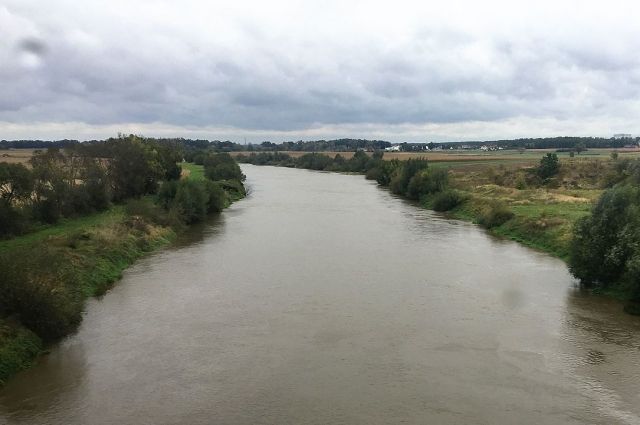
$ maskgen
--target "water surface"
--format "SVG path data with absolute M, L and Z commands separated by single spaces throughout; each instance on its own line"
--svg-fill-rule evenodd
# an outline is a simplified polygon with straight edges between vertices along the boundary
M 640 424 L 640 320 L 623 314 L 618 304 L 579 293 L 563 262 L 510 242 L 493 238 L 472 224 L 449 220 L 397 198 L 360 177 L 280 168 L 245 166 L 252 194 L 206 225 L 193 230 L 176 245 L 138 262 L 104 298 L 90 301 L 80 331 L 57 346 L 33 368 L 20 374 L 0 391 L 0 422 L 15 424 L 561 424 Z

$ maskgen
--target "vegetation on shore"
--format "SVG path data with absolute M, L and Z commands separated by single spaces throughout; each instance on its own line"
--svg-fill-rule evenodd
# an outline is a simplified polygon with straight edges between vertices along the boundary
M 585 288 L 615 296 L 626 303 L 625 309 L 631 313 L 640 313 L 640 224 L 639 160 L 620 159 L 616 151 L 607 159 L 576 158 L 569 154 L 562 162 L 556 153 L 546 153 L 537 164 L 488 163 L 471 165 L 461 162 L 432 163 L 420 158 L 384 161 L 382 152 L 376 152 L 370 157 L 359 150 L 349 159 L 313 153 L 294 158 L 279 152 L 238 155 L 237 160 L 258 165 L 271 165 L 322 170 L 360 173 L 396 194 L 419 202 L 425 207 L 446 213 L 453 217 L 477 223 L 496 235 L 510 238 L 526 245 L 552 254 L 568 262 L 572 273 L 581 280 Z
M 76 147 L 73 151 L 53 150 L 40 154 L 32 162 L 32 169 L 3 167 L 5 179 L 1 183 L 3 212 L 19 218 L 9 224 L 22 223 L 20 227 L 3 226 L 4 241 L 0 239 L 0 383 L 30 364 L 43 349 L 74 331 L 80 323 L 86 297 L 104 294 L 120 276 L 123 270 L 143 255 L 170 242 L 185 226 L 203 219 L 207 214 L 219 212 L 233 201 L 244 197 L 243 175 L 237 163 L 227 154 L 206 153 L 206 165 L 186 165 L 193 174 L 178 180 L 181 174 L 179 163 L 168 161 L 162 166 L 156 150 L 149 150 L 145 140 L 131 136 L 117 140 L 117 149 L 127 153 L 119 165 L 117 155 L 106 158 L 87 155 L 78 160 Z M 76 208 L 78 199 L 93 199 L 78 195 L 92 192 L 106 196 L 104 207 Z M 77 171 L 84 163 L 102 177 L 95 182 L 87 170 Z M 165 153 L 173 160 L 181 157 L 181 152 L 177 150 Z M 104 152 L 105 146 L 94 147 L 94 152 Z M 55 217 L 49 224 L 42 217 Z M 82 147 L 82 153 L 86 155 L 88 147 Z M 8 237 L 12 233 L 23 233 L 17 236 Z M 49 213 L 40 215 L 43 208 Z

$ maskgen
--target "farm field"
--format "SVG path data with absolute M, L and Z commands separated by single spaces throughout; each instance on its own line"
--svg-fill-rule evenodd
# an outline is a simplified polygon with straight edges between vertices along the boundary
M 483 152 L 476 150 L 439 151 L 415 152 L 385 152 L 384 159 L 389 160 L 393 159 L 404 160 L 422 157 L 434 162 L 454 162 L 460 166 L 471 165 L 478 162 L 494 162 L 496 165 L 503 162 L 513 164 L 528 164 L 539 161 L 540 157 L 547 152 L 555 152 L 555 149 L 538 149 L 534 150 L 526 150 L 522 152 L 515 150 L 506 150 Z M 0 151 L 0 162 L 28 164 L 29 160 L 38 149 L 9 149 Z M 601 159 L 608 159 L 614 149 L 590 149 L 575 156 L 572 160 Z M 616 150 L 621 158 L 635 158 L 640 157 L 640 149 L 632 149 L 627 148 Z M 338 154 L 347 159 L 351 158 L 355 152 L 329 152 L 317 152 L 334 158 Z M 295 159 L 311 152 L 297 151 L 281 151 Z M 557 153 L 562 162 L 571 159 L 568 152 Z M 248 155 L 252 152 L 238 151 L 229 153 L 234 157 L 240 154 Z
M 405 160 L 413 158 L 426 158 L 431 161 L 436 162 L 464 162 L 487 161 L 500 161 L 525 162 L 538 161 L 541 156 L 548 152 L 555 152 L 555 149 L 534 149 L 521 152 L 517 150 L 506 150 L 483 152 L 475 150 L 432 151 L 418 152 L 385 152 L 383 159 L 388 160 L 394 159 Z M 576 159 L 583 158 L 609 158 L 611 153 L 615 149 L 590 149 L 575 156 Z M 640 157 L 640 149 L 625 149 L 616 149 L 621 157 Z M 318 153 L 333 157 L 339 154 L 346 159 L 351 158 L 355 152 L 342 152 L 328 151 Z M 298 151 L 281 151 L 280 153 L 286 154 L 294 158 L 298 158 L 312 152 Z M 231 153 L 232 156 L 251 154 L 253 152 L 240 151 Z M 570 157 L 568 152 L 557 153 L 561 159 Z
M 0 150 L 0 162 L 13 163 L 21 163 L 27 165 L 30 159 L 33 155 L 35 151 L 38 151 L 38 149 L 9 149 L 7 150 Z

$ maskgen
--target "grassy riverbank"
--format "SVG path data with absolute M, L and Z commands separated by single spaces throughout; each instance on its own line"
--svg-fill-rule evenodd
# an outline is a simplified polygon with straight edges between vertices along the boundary
M 19 371 L 29 366 L 48 345 L 73 332 L 81 322 L 85 299 L 89 297 L 102 295 L 120 278 L 123 271 L 141 257 L 170 243 L 185 226 L 177 215 L 182 214 L 182 207 L 167 210 L 158 205 L 158 197 L 149 195 L 122 205 L 116 205 L 103 212 L 78 218 L 64 220 L 31 233 L 0 242 L 0 269 L 3 278 L 0 283 L 2 315 L 0 321 L 0 384 Z M 225 208 L 244 194 L 241 181 L 230 181 L 212 182 L 221 191 L 220 206 Z M 204 180 L 204 167 L 188 164 L 183 180 Z M 191 206 L 194 200 L 181 198 L 182 205 Z
M 153 223 L 143 218 L 127 214 L 122 206 L 116 206 L 105 212 L 76 219 L 71 219 L 43 230 L 5 241 L 0 242 L 0 265 L 4 277 L 2 285 L 12 287 L 2 292 L 11 296 L 12 310 L 0 323 L 0 384 L 16 372 L 28 366 L 47 344 L 73 332 L 81 320 L 84 300 L 89 297 L 103 294 L 121 275 L 122 271 L 142 256 L 172 241 L 176 234 L 171 228 Z M 146 199 L 142 202 L 152 204 L 152 199 Z
M 581 218 L 589 215 L 593 206 L 603 192 L 597 179 L 585 173 L 576 179 L 571 171 L 576 164 L 567 160 L 563 164 L 564 170 L 552 187 L 532 185 L 527 185 L 523 177 L 534 164 L 488 164 L 471 168 L 453 165 L 449 169 L 451 186 L 461 194 L 463 201 L 448 213 L 455 218 L 484 225 L 490 233 L 511 239 L 530 247 L 546 252 L 567 261 L 575 223 Z M 496 208 L 503 208 L 512 215 L 509 219 L 495 225 L 485 226 L 485 215 Z M 424 202 L 426 208 L 432 208 L 432 198 L 427 197 Z M 610 161 L 601 160 L 601 167 L 610 167 Z M 586 163 L 594 160 L 585 160 L 578 167 L 584 168 Z

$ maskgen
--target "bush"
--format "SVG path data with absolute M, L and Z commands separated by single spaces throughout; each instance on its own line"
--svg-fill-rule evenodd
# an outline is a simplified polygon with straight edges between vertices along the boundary
M 217 182 L 223 189 L 227 194 L 230 200 L 235 200 L 243 198 L 246 194 L 246 190 L 244 186 L 240 181 L 236 180 L 227 180 L 223 181 Z
M 0 257 L 0 267 L 3 271 L 3 278 L 0 282 L 0 312 L 5 316 L 14 315 L 18 317 L 20 322 L 33 331 L 45 341 L 51 341 L 70 333 L 80 323 L 83 304 L 80 284 L 69 263 L 63 260 L 61 255 L 51 248 L 39 247 L 31 250 L 29 256 L 17 255 L 5 252 Z
M 0 201 L 0 224 L 0 238 L 4 238 L 18 235 L 25 232 L 28 228 L 29 224 L 28 220 L 23 209 L 15 208 L 3 201 Z
M 158 192 L 157 197 L 158 202 L 163 208 L 168 209 L 171 205 L 176 195 L 178 188 L 178 182 L 173 180 L 163 182 Z
M 2 320 L 0 322 L 0 385 L 4 384 L 6 380 L 17 372 L 30 366 L 34 357 L 38 355 L 42 348 L 42 341 L 32 332 L 16 323 L 10 321 Z
M 214 181 L 223 180 L 235 180 L 244 181 L 246 177 L 245 177 L 236 161 L 227 153 L 208 155 L 204 160 L 204 172 L 206 177 Z
M 221 184 L 217 182 L 213 182 L 209 180 L 204 180 L 204 187 L 208 198 L 207 207 L 207 212 L 210 213 L 217 212 L 221 212 L 226 206 L 228 202 L 228 197 Z
M 333 164 L 333 159 L 326 155 L 322 154 L 312 153 L 307 154 L 303 155 L 296 160 L 296 167 L 300 168 L 316 170 L 324 170 Z
M 381 176 L 383 172 L 382 168 L 380 167 L 375 167 L 368 170 L 365 175 L 365 179 L 370 180 L 375 180 L 377 181 Z
M 426 169 L 415 174 L 411 179 L 407 187 L 406 196 L 411 199 L 419 199 L 423 196 L 440 192 L 446 188 L 448 184 L 448 173 L 446 169 Z
M 493 201 L 480 210 L 479 224 L 487 228 L 491 228 L 499 226 L 503 224 L 514 217 L 513 213 L 507 206 L 502 203 L 497 201 Z
M 171 225 L 176 224 L 168 219 L 167 211 L 151 201 L 150 199 L 143 198 L 139 199 L 130 199 L 125 205 L 125 213 L 132 217 L 140 217 L 149 222 L 162 225 Z
M 178 208 L 185 223 L 190 224 L 203 220 L 206 215 L 208 208 L 208 196 L 205 190 L 204 183 L 188 179 L 179 181 L 176 192 L 174 200 L 173 198 L 172 206 Z
M 436 211 L 442 212 L 451 210 L 461 204 L 465 200 L 458 192 L 454 190 L 448 189 L 436 194 L 433 199 L 432 204 L 432 208 Z
M 407 195 L 407 191 L 409 183 L 414 176 L 419 172 L 427 168 L 427 160 L 423 158 L 418 158 L 405 161 L 394 171 L 389 184 L 390 190 L 394 193 L 403 195 Z
M 554 153 L 548 153 L 540 160 L 540 164 L 536 170 L 539 177 L 544 180 L 548 179 L 558 174 L 559 170 L 559 163 L 557 155 Z

